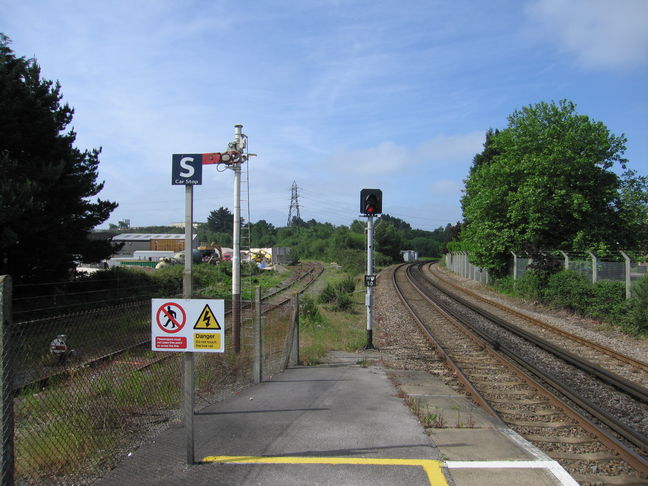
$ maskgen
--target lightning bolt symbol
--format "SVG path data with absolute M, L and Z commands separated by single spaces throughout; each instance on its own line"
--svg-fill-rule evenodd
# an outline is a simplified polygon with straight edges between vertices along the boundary
M 211 313 L 209 312 L 205 312 L 203 317 L 202 322 L 206 324 L 205 325 L 209 327 L 210 325 L 211 317 Z

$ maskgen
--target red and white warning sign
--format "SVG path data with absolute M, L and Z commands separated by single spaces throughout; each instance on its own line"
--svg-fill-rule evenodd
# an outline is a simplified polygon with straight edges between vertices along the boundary
M 212 299 L 152 299 L 151 312 L 151 328 L 152 350 L 157 351 L 224 352 L 224 301 Z

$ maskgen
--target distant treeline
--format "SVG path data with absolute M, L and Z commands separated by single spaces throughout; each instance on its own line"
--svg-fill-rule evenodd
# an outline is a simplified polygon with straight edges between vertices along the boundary
M 296 218 L 289 227 L 276 227 L 264 220 L 249 224 L 252 247 L 270 247 L 277 246 L 293 248 L 293 258 L 317 259 L 336 262 L 361 272 L 366 249 L 365 221 L 356 220 L 349 226 L 318 222 L 313 219 L 306 221 Z M 404 220 L 385 214 L 378 219 L 375 228 L 375 239 L 378 265 L 401 261 L 400 250 L 416 250 L 420 257 L 436 258 L 445 252 L 447 243 L 457 238 L 459 225 L 448 225 L 429 231 L 413 228 Z M 228 209 L 222 207 L 211 212 L 206 223 L 198 224 L 197 233 L 199 241 L 209 243 L 214 242 L 222 246 L 232 246 L 232 215 Z M 122 228 L 121 231 L 138 232 L 178 233 L 184 230 L 172 227 L 156 226 L 154 227 Z

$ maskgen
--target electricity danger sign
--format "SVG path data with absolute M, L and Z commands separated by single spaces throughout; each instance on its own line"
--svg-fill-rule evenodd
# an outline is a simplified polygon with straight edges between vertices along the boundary
M 157 351 L 192 352 L 224 352 L 224 301 L 212 299 L 152 299 L 151 312 L 151 328 L 152 350 Z

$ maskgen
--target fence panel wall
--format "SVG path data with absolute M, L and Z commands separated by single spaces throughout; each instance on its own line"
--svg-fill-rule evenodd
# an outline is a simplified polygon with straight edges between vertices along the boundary
M 84 484 L 119 459 L 119 454 L 143 438 L 154 434 L 162 427 L 180 420 L 182 366 L 181 353 L 150 351 L 150 299 L 137 302 L 21 322 L 12 326 L 9 349 L 0 349 L 16 357 L 13 383 L 2 383 L 14 407 L 15 483 L 21 485 L 43 485 Z M 226 331 L 226 353 L 195 353 L 196 408 L 210 404 L 229 389 L 253 382 L 254 338 L 254 311 L 249 311 L 244 317 L 242 328 L 242 352 L 237 355 L 229 350 L 230 330 Z M 263 316 L 263 374 L 270 375 L 280 371 L 290 346 L 290 323 L 291 307 L 288 303 Z
M 468 253 L 464 252 L 452 252 L 445 255 L 446 267 L 463 277 L 478 281 L 485 284 L 490 283 L 490 277 L 488 271 L 470 263 Z

